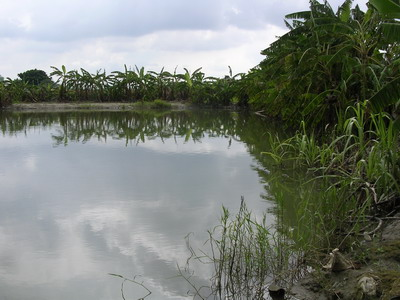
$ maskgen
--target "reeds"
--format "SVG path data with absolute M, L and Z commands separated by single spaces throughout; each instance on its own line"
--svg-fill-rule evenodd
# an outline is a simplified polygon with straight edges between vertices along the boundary
M 229 210 L 223 207 L 222 215 L 218 226 L 209 231 L 209 238 L 207 242 L 208 251 L 203 251 L 201 256 L 197 255 L 194 250 L 190 248 L 194 258 L 199 259 L 204 263 L 211 263 L 214 269 L 210 284 L 211 295 L 197 295 L 204 299 L 212 297 L 216 299 L 264 299 L 268 290 L 268 286 L 273 283 L 283 286 L 288 286 L 304 272 L 305 266 L 300 263 L 302 259 L 302 251 L 297 250 L 292 242 L 274 228 L 267 226 L 267 217 L 265 213 L 261 220 L 257 220 L 247 208 L 243 198 L 237 215 L 231 216 Z

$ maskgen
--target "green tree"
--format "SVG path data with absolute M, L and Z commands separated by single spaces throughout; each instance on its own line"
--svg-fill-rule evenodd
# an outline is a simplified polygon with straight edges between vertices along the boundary
M 44 83 L 50 83 L 52 82 L 50 77 L 42 70 L 32 69 L 18 74 L 18 77 L 23 81 L 29 84 L 36 85 L 38 85 Z

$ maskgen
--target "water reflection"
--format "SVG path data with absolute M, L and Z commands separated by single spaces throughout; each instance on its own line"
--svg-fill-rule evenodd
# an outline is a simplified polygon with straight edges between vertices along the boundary
M 176 264 L 183 265 L 188 257 L 184 237 L 190 232 L 196 233 L 192 238 L 193 245 L 201 245 L 206 238 L 206 230 L 216 225 L 222 204 L 234 210 L 238 208 L 242 194 L 252 210 L 262 212 L 269 206 L 261 197 L 265 192 L 262 179 L 255 170 L 261 166 L 254 155 L 266 147 L 261 128 L 265 131 L 265 121 L 253 115 L 228 112 L 191 111 L 187 112 L 157 113 L 115 112 L 34 114 L 30 113 L 9 113 L 0 115 L 0 127 L 3 134 L 0 138 L 0 289 L 3 299 L 115 299 L 121 299 L 119 288 L 121 281 L 106 274 L 115 273 L 130 277 L 138 274 L 153 293 L 150 299 L 185 299 L 189 288 L 183 280 L 174 277 L 177 273 Z M 126 286 L 126 299 L 136 299 L 146 295 L 139 286 Z M 208 266 L 199 265 L 197 281 L 200 285 L 208 279 L 210 272 Z

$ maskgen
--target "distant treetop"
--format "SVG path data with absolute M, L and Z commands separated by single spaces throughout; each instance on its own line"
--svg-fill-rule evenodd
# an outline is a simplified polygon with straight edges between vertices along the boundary
M 30 84 L 37 85 L 44 83 L 50 83 L 52 82 L 51 78 L 47 75 L 45 71 L 42 70 L 32 69 L 18 74 L 18 77 L 23 81 Z

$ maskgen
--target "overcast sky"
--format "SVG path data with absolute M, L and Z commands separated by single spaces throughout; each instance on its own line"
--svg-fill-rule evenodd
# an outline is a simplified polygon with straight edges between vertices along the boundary
M 129 67 L 144 66 L 146 70 L 159 71 L 163 67 L 172 72 L 177 65 L 179 73 L 185 67 L 192 71 L 200 67 L 209 76 L 222 76 L 228 73 L 228 65 L 232 67 L 234 73 L 246 72 L 261 61 L 260 51 L 265 48 L 278 37 L 286 32 L 283 20 L 285 14 L 308 9 L 309 0 L 120 0 L 0 0 L 0 76 L 16 78 L 18 73 L 35 68 L 44 70 L 50 74 L 50 66 L 60 67 L 64 64 L 68 70 L 83 68 L 91 72 L 102 68 L 109 72 L 123 69 L 125 64 Z M 330 3 L 335 11 L 344 0 L 331 0 Z M 355 0 L 364 11 L 367 0 Z

